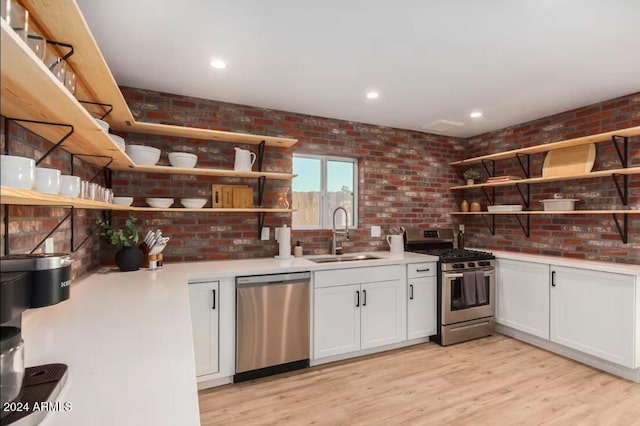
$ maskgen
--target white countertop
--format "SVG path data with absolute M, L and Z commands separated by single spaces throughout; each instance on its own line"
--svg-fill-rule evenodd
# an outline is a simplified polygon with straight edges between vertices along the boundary
M 606 272 L 617 273 L 637 276 L 640 280 L 640 259 L 638 260 L 639 265 L 616 263 L 603 262 L 554 256 L 537 255 L 517 252 L 505 251 L 490 251 L 498 258 L 526 261 L 530 262 L 550 264 L 560 266 L 588 269 Z
M 160 271 L 142 270 L 124 273 L 112 268 L 104 268 L 72 284 L 70 299 L 54 306 L 26 311 L 23 317 L 23 332 L 26 366 L 50 363 L 66 363 L 69 367 L 69 377 L 57 401 L 72 403 L 71 411 L 49 413 L 43 422 L 42 426 L 59 425 L 71 426 L 130 425 L 199 425 L 199 415 L 189 302 L 188 280 L 285 272 L 318 270 L 430 261 L 437 261 L 436 257 L 410 253 L 397 255 L 386 252 L 373 252 L 384 259 L 316 264 L 305 258 L 294 258 L 290 260 L 261 259 L 197 262 L 167 265 Z

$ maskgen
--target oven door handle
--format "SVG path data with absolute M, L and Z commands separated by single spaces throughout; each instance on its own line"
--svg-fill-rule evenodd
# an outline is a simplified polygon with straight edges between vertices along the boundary
M 444 276 L 446 278 L 463 278 L 464 276 L 464 274 L 460 273 L 451 274 L 447 273 L 445 273 Z M 488 271 L 484 271 L 484 276 L 491 276 L 494 272 L 494 270 L 486 270 Z

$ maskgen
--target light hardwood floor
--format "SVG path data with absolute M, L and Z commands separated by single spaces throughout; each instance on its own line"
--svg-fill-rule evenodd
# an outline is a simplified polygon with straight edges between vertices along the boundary
M 591 368 L 579 363 L 504 336 L 495 336 L 446 347 L 428 343 L 370 356 L 311 368 L 278 376 L 201 391 L 199 395 L 201 425 L 313 424 L 330 425 L 408 424 L 431 425 L 640 425 L 640 385 Z

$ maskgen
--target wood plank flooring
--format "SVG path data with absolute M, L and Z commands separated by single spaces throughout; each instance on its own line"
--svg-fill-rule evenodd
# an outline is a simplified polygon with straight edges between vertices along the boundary
M 298 425 L 306 424 L 329 425 L 395 425 L 400 424 L 435 425 L 640 425 L 640 385 L 591 368 L 587 366 L 504 336 L 494 336 L 447 347 L 429 343 L 257 380 L 205 390 L 199 393 L 201 425 Z

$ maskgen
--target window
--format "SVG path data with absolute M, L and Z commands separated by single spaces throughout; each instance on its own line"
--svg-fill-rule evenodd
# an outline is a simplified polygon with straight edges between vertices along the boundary
M 299 229 L 331 229 L 333 222 L 333 214 L 336 208 L 341 207 L 347 209 L 350 228 L 357 228 L 357 160 L 348 158 L 294 154 L 293 159 L 293 173 L 299 175 L 293 180 L 292 191 L 293 209 L 297 210 L 293 215 L 292 227 Z M 336 217 L 336 227 L 340 229 L 345 227 L 345 217 L 343 212 L 337 212 Z

